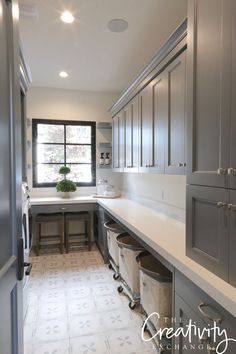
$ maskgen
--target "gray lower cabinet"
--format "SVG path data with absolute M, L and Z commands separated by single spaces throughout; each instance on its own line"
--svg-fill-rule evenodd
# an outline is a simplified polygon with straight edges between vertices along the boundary
M 186 222 L 186 231 L 187 255 L 228 282 L 229 242 L 229 212 L 228 208 L 229 200 L 229 193 L 226 189 L 197 186 L 189 186 L 188 184 L 187 189 Z
M 104 261 L 104 263 L 109 263 L 109 258 L 107 240 L 106 230 L 104 227 L 104 223 L 109 220 L 103 208 L 99 206 L 95 212 L 94 224 L 95 230 L 94 234 L 95 240 L 96 243 L 103 257 Z
M 181 327 L 186 328 L 190 320 L 194 322 L 199 328 L 203 329 L 205 324 L 197 315 L 187 303 L 175 292 L 174 300 L 175 306 L 175 312 L 174 316 L 175 320 L 175 332 Z M 192 336 L 190 344 L 188 339 L 181 334 L 174 339 L 174 348 L 173 352 L 181 354 L 188 354 L 192 351 L 193 353 L 197 353 L 208 354 L 207 347 L 207 343 L 201 343 L 201 341 L 197 336 Z
M 137 172 L 139 164 L 139 103 L 138 96 L 135 96 L 127 105 L 124 109 L 124 114 L 125 136 L 125 163 L 124 167 L 125 167 L 124 171 L 129 172 Z
M 213 328 L 214 325 L 220 329 L 221 335 L 216 333 L 216 337 L 214 339 L 214 332 L 212 329 L 209 334 L 205 331 L 202 339 L 192 334 L 191 338 L 192 342 L 190 344 L 189 339 L 181 335 L 175 338 L 173 351 L 175 354 L 180 353 L 203 353 L 205 354 L 216 353 L 217 346 L 221 341 L 225 339 L 225 335 L 224 330 L 229 338 L 236 340 L 236 319 L 205 293 L 182 274 L 181 272 L 175 271 L 175 294 L 174 299 L 175 307 L 175 311 L 174 315 L 175 319 L 175 331 L 181 326 L 186 331 L 186 327 L 191 319 L 193 325 L 194 325 L 202 331 L 204 328 L 209 329 Z M 229 341 L 228 346 L 224 352 L 228 354 L 236 354 L 236 341 Z M 218 347 L 218 352 L 223 352 L 226 343 Z
M 229 206 L 230 220 L 230 231 L 229 250 L 229 280 L 232 285 L 236 287 L 236 191 L 230 191 L 230 202 Z
M 229 168 L 236 168 L 235 153 L 235 136 L 236 132 L 235 119 L 235 40 L 236 4 L 235 0 L 188 0 L 188 37 L 187 94 L 188 138 L 188 156 L 187 183 L 201 185 L 228 188 L 229 174 L 234 174 Z M 234 158 L 231 153 L 231 166 L 230 161 L 230 129 L 231 131 L 231 151 L 234 152 Z M 236 187 L 235 177 L 233 185 Z

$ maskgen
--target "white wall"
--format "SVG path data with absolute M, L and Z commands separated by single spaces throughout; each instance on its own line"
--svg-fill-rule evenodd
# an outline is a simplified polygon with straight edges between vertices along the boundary
M 130 198 L 140 202 L 154 209 L 164 212 L 164 213 L 185 222 L 186 194 L 186 176 L 152 174 L 138 173 L 125 173 L 123 176 L 123 192 Z
M 47 88 L 42 88 L 30 87 L 27 97 L 27 118 L 53 119 L 72 120 L 103 121 L 103 122 L 107 121 L 111 122 L 111 117 L 107 109 L 114 103 L 118 96 L 118 94 L 70 90 Z M 50 196 L 57 195 L 55 189 L 56 188 L 37 188 L 32 189 L 32 135 L 31 126 L 28 126 L 27 139 L 29 140 L 29 144 L 27 161 L 29 166 L 28 171 L 28 178 L 29 184 L 32 190 L 32 196 Z M 111 184 L 114 184 L 118 191 L 120 190 L 122 177 L 120 174 L 116 174 L 108 170 L 97 170 L 97 179 L 101 177 L 106 176 Z M 79 194 L 91 194 L 95 193 L 96 189 L 92 187 L 88 188 L 80 187 L 76 193 Z M 100 141 L 104 138 L 98 133 L 97 137 Z

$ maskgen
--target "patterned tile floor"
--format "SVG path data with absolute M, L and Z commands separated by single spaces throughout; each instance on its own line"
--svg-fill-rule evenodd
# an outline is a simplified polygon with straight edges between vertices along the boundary
M 156 353 L 152 343 L 141 341 L 141 329 L 142 319 L 139 313 L 130 310 L 128 306 L 128 299 L 117 292 L 118 282 L 112 279 L 113 274 L 103 262 L 101 256 L 97 250 L 89 252 L 76 252 L 62 255 L 54 254 L 47 254 L 37 257 L 30 257 L 33 264 L 29 287 L 29 304 L 25 322 L 25 354 L 87 354 L 91 353 L 104 354 L 133 354 Z

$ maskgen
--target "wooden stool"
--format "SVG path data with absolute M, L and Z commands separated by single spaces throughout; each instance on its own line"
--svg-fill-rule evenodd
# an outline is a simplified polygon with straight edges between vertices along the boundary
M 38 214 L 35 219 L 36 229 L 36 254 L 38 257 L 40 247 L 44 245 L 58 245 L 60 249 L 61 255 L 63 252 L 63 241 L 64 221 L 63 214 L 61 213 L 56 213 L 52 214 Z M 60 228 L 59 234 L 55 235 L 42 235 L 41 228 L 42 223 L 50 223 L 53 222 L 59 223 L 59 230 Z
M 68 253 L 70 244 L 72 244 L 86 242 L 88 246 L 88 249 L 90 252 L 91 248 L 91 221 L 90 214 L 87 212 L 76 212 L 72 213 L 66 213 L 65 216 L 65 239 L 66 253 Z M 69 225 L 70 221 L 80 221 L 84 222 L 84 232 L 80 233 L 70 234 L 69 231 Z M 80 237 L 83 236 L 85 237 Z

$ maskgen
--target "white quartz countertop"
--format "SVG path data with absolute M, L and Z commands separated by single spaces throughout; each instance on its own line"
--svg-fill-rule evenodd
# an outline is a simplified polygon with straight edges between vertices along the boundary
M 192 281 L 223 307 L 236 317 L 236 289 L 232 286 L 189 258 L 185 254 L 185 224 L 166 216 L 131 200 L 121 198 L 113 200 L 99 200 L 99 204 L 103 207 L 138 236 L 151 247 L 174 266 L 188 278 Z
M 185 254 L 185 224 L 171 218 L 131 200 L 123 198 L 111 199 L 97 199 L 89 196 L 66 199 L 58 198 L 31 198 L 31 204 L 34 205 L 83 203 L 98 203 L 145 242 L 164 258 L 198 286 L 234 316 L 236 317 L 236 289 L 232 286 L 189 258 Z

